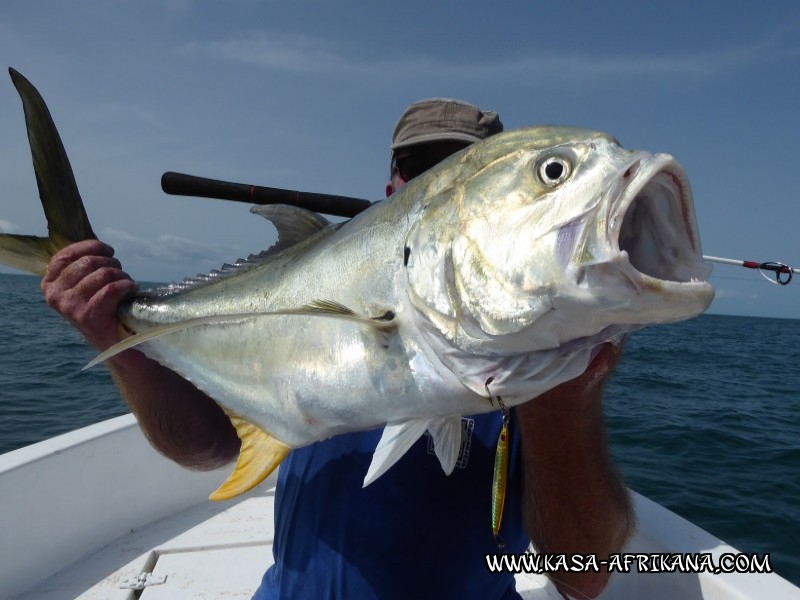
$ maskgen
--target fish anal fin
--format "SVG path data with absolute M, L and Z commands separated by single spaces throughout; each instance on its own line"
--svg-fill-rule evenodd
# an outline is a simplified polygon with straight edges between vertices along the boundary
M 269 476 L 288 454 L 290 448 L 267 433 L 262 429 L 243 419 L 233 415 L 229 415 L 232 422 L 241 441 L 241 447 L 239 456 L 233 471 L 223 484 L 208 497 L 213 501 L 228 500 L 248 491 L 256 486 Z
M 429 425 L 428 430 L 433 439 L 434 447 L 435 452 L 445 473 L 449 475 L 453 472 L 461 450 L 462 436 L 462 420 L 460 416 L 456 415 L 443 418 L 434 422 Z

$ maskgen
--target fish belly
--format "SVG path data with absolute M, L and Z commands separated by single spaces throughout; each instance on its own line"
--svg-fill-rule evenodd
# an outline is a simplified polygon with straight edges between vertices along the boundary
M 141 349 L 149 356 L 175 371 L 213 398 L 225 409 L 264 429 L 269 434 L 291 447 L 300 447 L 344 432 L 366 430 L 405 420 L 482 412 L 493 409 L 487 399 L 472 392 L 415 341 L 399 332 L 383 332 L 357 323 L 316 317 L 290 315 L 248 318 L 224 324 L 186 329 L 147 342 Z

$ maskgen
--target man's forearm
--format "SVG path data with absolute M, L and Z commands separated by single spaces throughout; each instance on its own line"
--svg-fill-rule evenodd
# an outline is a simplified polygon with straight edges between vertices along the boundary
M 622 550 L 634 523 L 629 495 L 620 474 L 612 462 L 606 438 L 601 403 L 602 388 L 599 383 L 583 388 L 568 383 L 545 395 L 517 408 L 517 425 L 520 429 L 525 467 L 525 493 L 524 504 L 526 527 L 539 552 L 595 554 L 600 560 Z M 578 589 L 578 597 L 598 595 L 606 585 L 609 575 L 605 573 L 559 573 L 553 577 L 562 592 L 569 594 Z
M 112 358 L 106 363 L 121 393 L 153 446 L 168 457 L 187 467 L 201 469 L 211 469 L 226 463 L 236 457 L 240 444 L 232 425 L 220 407 L 186 380 L 135 350 L 130 350 Z M 116 315 L 120 303 L 138 290 L 138 286 L 122 269 L 111 246 L 94 239 L 71 244 L 53 256 L 41 284 L 43 294 L 48 304 L 78 329 L 90 344 L 99 350 L 105 350 L 125 336 Z
M 133 350 L 124 353 L 110 360 L 108 366 L 122 396 L 136 417 L 139 424 L 151 444 L 161 453 L 185 467 L 194 469 L 207 470 L 219 467 L 235 459 L 238 454 L 240 442 L 227 416 L 216 403 L 186 380 L 137 351 Z

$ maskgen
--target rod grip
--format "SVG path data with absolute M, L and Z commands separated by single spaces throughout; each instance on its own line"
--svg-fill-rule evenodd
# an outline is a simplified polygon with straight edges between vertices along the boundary
M 290 190 L 230 182 L 173 172 L 165 172 L 161 179 L 162 190 L 168 194 L 211 198 L 245 202 L 255 204 L 288 204 L 325 214 L 344 217 L 353 217 L 373 204 L 367 200 L 343 196 Z
M 253 186 L 211 179 L 174 172 L 166 172 L 162 175 L 161 182 L 162 189 L 166 194 L 192 196 L 250 202 L 251 190 Z

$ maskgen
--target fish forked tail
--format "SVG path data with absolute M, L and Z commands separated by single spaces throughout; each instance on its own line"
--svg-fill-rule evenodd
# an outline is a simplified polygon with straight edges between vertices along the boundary
M 81 199 L 69 160 L 47 106 L 36 88 L 24 76 L 9 67 L 10 76 L 22 100 L 27 130 L 40 199 L 46 215 L 49 237 L 41 237 L 28 235 L 0 234 L 0 263 L 12 267 L 44 276 L 50 258 L 61 249 L 74 242 L 95 238 Z

